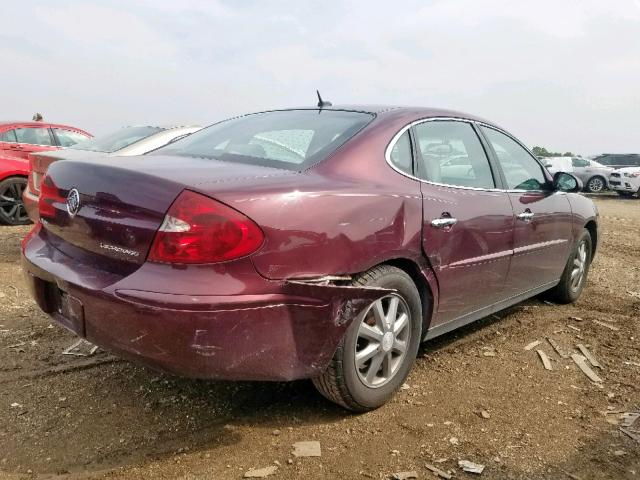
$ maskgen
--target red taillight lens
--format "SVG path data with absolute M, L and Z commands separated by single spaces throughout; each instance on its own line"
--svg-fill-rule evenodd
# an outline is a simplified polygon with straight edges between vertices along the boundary
M 194 264 L 215 263 L 239 258 L 251 254 L 261 246 L 264 239 L 261 229 L 250 219 L 241 213 L 223 204 L 203 195 L 185 189 L 170 207 L 159 230 L 156 234 L 148 257 L 150 261 L 166 263 Z
M 40 195 L 38 201 L 39 217 L 55 217 L 55 211 L 54 202 L 62 203 L 66 202 L 66 198 L 61 196 L 58 188 L 49 176 L 45 176 L 40 187 Z
M 29 161 L 29 172 L 28 180 L 29 188 L 32 194 L 38 194 L 40 189 L 40 185 L 42 177 L 38 170 L 38 166 L 33 155 L 28 155 Z
M 39 173 L 32 170 L 29 174 L 28 178 L 29 188 L 32 194 L 37 195 L 39 194 L 40 190 L 40 185 L 42 177 L 43 176 Z

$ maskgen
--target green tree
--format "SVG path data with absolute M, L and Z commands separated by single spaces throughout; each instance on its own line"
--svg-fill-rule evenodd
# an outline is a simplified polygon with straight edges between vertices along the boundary
M 565 157 L 569 157 L 576 156 L 571 152 L 567 152 L 563 153 L 557 152 L 549 152 L 545 147 L 535 146 L 531 149 L 533 154 L 539 157 L 559 157 L 563 156 Z

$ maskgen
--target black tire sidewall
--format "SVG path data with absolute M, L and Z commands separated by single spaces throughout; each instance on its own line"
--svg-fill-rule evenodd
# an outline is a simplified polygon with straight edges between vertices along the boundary
M 402 271 L 395 269 L 378 277 L 366 285 L 395 289 L 407 304 L 411 313 L 411 336 L 407 353 L 403 364 L 398 372 L 387 384 L 377 388 L 370 388 L 363 384 L 358 375 L 355 365 L 355 347 L 361 316 L 360 314 L 352 323 L 345 334 L 342 363 L 343 368 L 345 385 L 354 401 L 366 408 L 376 408 L 387 402 L 390 398 L 406 379 L 414 363 L 421 340 L 422 328 L 422 307 L 419 293 L 412 279 Z
M 584 229 L 575 244 L 567 263 L 567 265 L 562 279 L 564 292 L 567 298 L 571 302 L 576 301 L 580 296 L 586 284 L 590 267 L 593 246 L 590 233 L 585 229 Z M 583 280 L 579 288 L 575 291 L 572 290 L 571 285 L 571 273 L 574 259 L 578 249 L 583 240 L 586 240 L 587 244 L 587 259 L 585 267 L 584 276 Z
M 587 181 L 586 188 L 588 192 L 598 193 L 604 190 L 606 184 L 604 178 L 599 176 L 596 176 L 592 177 Z M 599 179 L 602 183 L 602 187 L 598 190 L 593 190 L 590 185 L 591 183 L 594 179 Z
M 6 217 L 2 211 L 0 211 L 0 223 L 5 225 L 14 226 L 25 225 L 31 223 L 31 220 L 28 219 L 24 221 L 16 221 L 10 218 Z M 4 188 L 6 184 L 19 182 L 27 184 L 27 179 L 23 177 L 16 176 L 10 177 L 0 182 L 0 189 Z

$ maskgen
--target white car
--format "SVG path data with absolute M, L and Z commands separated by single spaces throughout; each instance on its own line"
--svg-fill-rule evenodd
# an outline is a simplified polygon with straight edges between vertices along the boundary
M 541 160 L 543 164 L 552 175 L 560 171 L 572 174 L 580 179 L 583 183 L 585 192 L 598 193 L 609 187 L 607 182 L 611 173 L 614 169 L 594 161 L 579 157 L 546 157 Z
M 640 194 L 640 167 L 624 167 L 616 170 L 610 174 L 609 180 L 610 188 L 622 196 L 630 197 L 636 194 Z

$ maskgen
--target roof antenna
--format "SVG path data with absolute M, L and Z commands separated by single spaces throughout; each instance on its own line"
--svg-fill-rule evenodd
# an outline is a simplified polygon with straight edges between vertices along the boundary
M 316 89 L 318 100 L 317 106 L 321 109 L 324 107 L 328 107 L 332 106 L 332 103 L 328 101 L 324 101 L 321 96 L 319 91 L 317 90 Z

